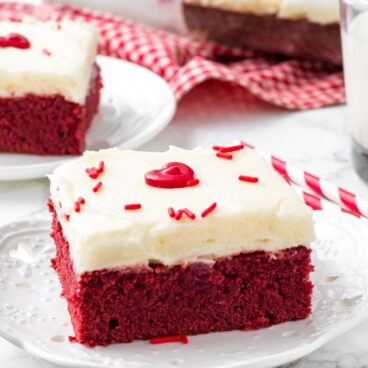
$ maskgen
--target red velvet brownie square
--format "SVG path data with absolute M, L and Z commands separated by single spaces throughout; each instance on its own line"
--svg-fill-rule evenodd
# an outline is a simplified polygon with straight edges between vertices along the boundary
M 277 0 L 265 1 L 243 0 L 184 0 L 184 16 L 188 29 L 196 33 L 203 34 L 212 40 L 235 47 L 248 48 L 274 54 L 282 54 L 294 57 L 325 61 L 336 64 L 342 64 L 342 57 L 339 21 L 339 0 Z
M 256 329 L 308 317 L 311 312 L 312 284 L 309 277 L 312 270 L 310 245 L 314 238 L 312 214 L 310 208 L 300 201 L 290 186 L 254 151 L 241 145 L 228 148 L 185 150 L 173 147 L 162 153 L 109 150 L 85 153 L 81 159 L 60 166 L 50 177 L 51 185 L 50 209 L 53 214 L 52 234 L 57 250 L 53 265 L 59 276 L 68 306 L 77 341 L 90 346 L 177 335 L 188 335 L 220 331 Z
M 59 23 L 31 21 L 26 22 L 0 22 L 0 151 L 48 155 L 81 154 L 85 148 L 85 135 L 98 109 L 102 83 L 99 69 L 95 62 L 97 47 L 97 31 L 89 25 L 66 21 Z

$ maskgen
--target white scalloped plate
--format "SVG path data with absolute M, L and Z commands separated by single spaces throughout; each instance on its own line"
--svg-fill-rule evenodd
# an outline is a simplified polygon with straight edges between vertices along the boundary
M 100 110 L 86 136 L 86 150 L 97 150 L 116 146 L 122 149 L 136 149 L 161 132 L 173 118 L 176 108 L 176 100 L 170 87 L 162 78 L 145 68 L 129 62 L 106 56 L 97 56 L 97 62 L 100 66 L 104 86 L 102 90 Z M 52 172 L 58 165 L 66 160 L 75 158 L 77 156 L 43 156 L 26 154 L 0 153 L 0 181 L 30 179 L 42 177 Z
M 331 211 L 315 213 L 317 240 L 313 246 L 315 270 L 313 277 L 315 285 L 312 316 L 304 321 L 291 322 L 252 332 L 239 331 L 192 336 L 188 345 L 177 343 L 151 345 L 144 340 L 126 344 L 117 344 L 106 347 L 88 348 L 76 343 L 68 343 L 68 336 L 73 334 L 65 301 L 59 297 L 60 289 L 57 277 L 49 265 L 55 249 L 49 235 L 49 222 L 20 222 L 0 228 L 0 335 L 31 353 L 48 361 L 70 367 L 96 367 L 163 368 L 167 367 L 218 368 L 250 367 L 254 368 L 271 367 L 289 362 L 305 355 L 357 325 L 368 316 L 368 228 L 364 222 L 350 215 Z

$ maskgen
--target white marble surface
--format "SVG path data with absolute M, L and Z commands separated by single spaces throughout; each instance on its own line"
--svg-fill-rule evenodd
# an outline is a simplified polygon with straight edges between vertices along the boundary
M 172 123 L 166 130 L 143 148 L 151 150 L 163 150 L 170 144 L 178 145 L 186 148 L 230 142 L 236 139 L 243 139 L 269 152 L 284 158 L 298 166 L 317 174 L 360 195 L 368 197 L 368 187 L 354 174 L 350 163 L 349 138 L 345 107 L 335 107 L 303 112 L 288 112 L 251 100 L 245 102 L 245 95 L 237 88 L 226 88 L 214 83 L 198 89 L 184 98 Z M 368 320 L 366 323 L 307 357 L 288 366 L 306 368 L 318 367 L 323 368 L 362 368 L 368 366 Z M 47 216 L 46 204 L 48 195 L 48 183 L 46 179 L 29 181 L 0 183 L 0 225 L 27 217 L 40 218 Z M 51 368 L 55 366 L 36 359 L 14 346 L 0 339 L 0 368 Z

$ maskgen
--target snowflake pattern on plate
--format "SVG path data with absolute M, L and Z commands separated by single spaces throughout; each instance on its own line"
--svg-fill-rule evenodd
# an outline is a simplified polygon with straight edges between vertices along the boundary
M 57 276 L 49 265 L 55 249 L 49 234 L 51 225 L 45 221 L 25 221 L 5 226 L 0 229 L 0 335 L 24 348 L 33 354 L 54 363 L 72 367 L 127 367 L 131 368 L 152 367 L 156 368 L 173 367 L 228 367 L 272 367 L 297 359 L 313 351 L 325 343 L 357 325 L 368 316 L 368 229 L 364 222 L 350 215 L 334 211 L 317 211 L 315 215 L 317 238 L 313 245 L 313 261 L 315 268 L 312 278 L 314 283 L 313 314 L 306 320 L 286 323 L 258 331 L 217 333 L 189 337 L 190 342 L 186 345 L 176 344 L 151 345 L 145 341 L 138 341 L 128 344 L 117 344 L 104 347 L 88 348 L 78 344 L 69 342 L 68 337 L 73 334 L 65 300 L 60 298 L 60 287 Z

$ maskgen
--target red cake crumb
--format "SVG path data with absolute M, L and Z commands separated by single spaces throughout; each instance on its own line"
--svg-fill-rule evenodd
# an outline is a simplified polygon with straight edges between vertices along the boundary
M 312 270 L 310 251 L 304 245 L 274 253 L 259 251 L 239 254 L 235 256 L 216 259 L 212 264 L 197 262 L 171 266 L 153 264 L 143 267 L 85 272 L 79 275 L 75 274 L 69 251 L 69 245 L 65 238 L 55 211 L 53 217 L 52 233 L 58 253 L 52 263 L 59 276 L 68 306 L 77 341 L 88 346 L 103 345 L 119 342 L 129 342 L 135 339 L 148 339 L 205 333 L 220 331 L 257 329 L 288 321 L 303 319 L 311 314 L 312 284 L 309 277 Z
M 52 96 L 39 96 L 30 94 L 22 97 L 0 98 L 0 151 L 23 153 L 30 153 L 42 155 L 49 155 L 82 154 L 85 148 L 85 135 L 98 109 L 102 84 L 98 66 L 95 65 L 88 96 L 84 105 L 69 101 L 60 95 Z
M 181 335 L 179 336 L 175 336 L 159 337 L 151 339 L 150 338 L 150 343 L 153 344 L 171 343 L 174 342 L 180 342 L 184 344 L 188 344 L 189 341 L 187 336 Z

